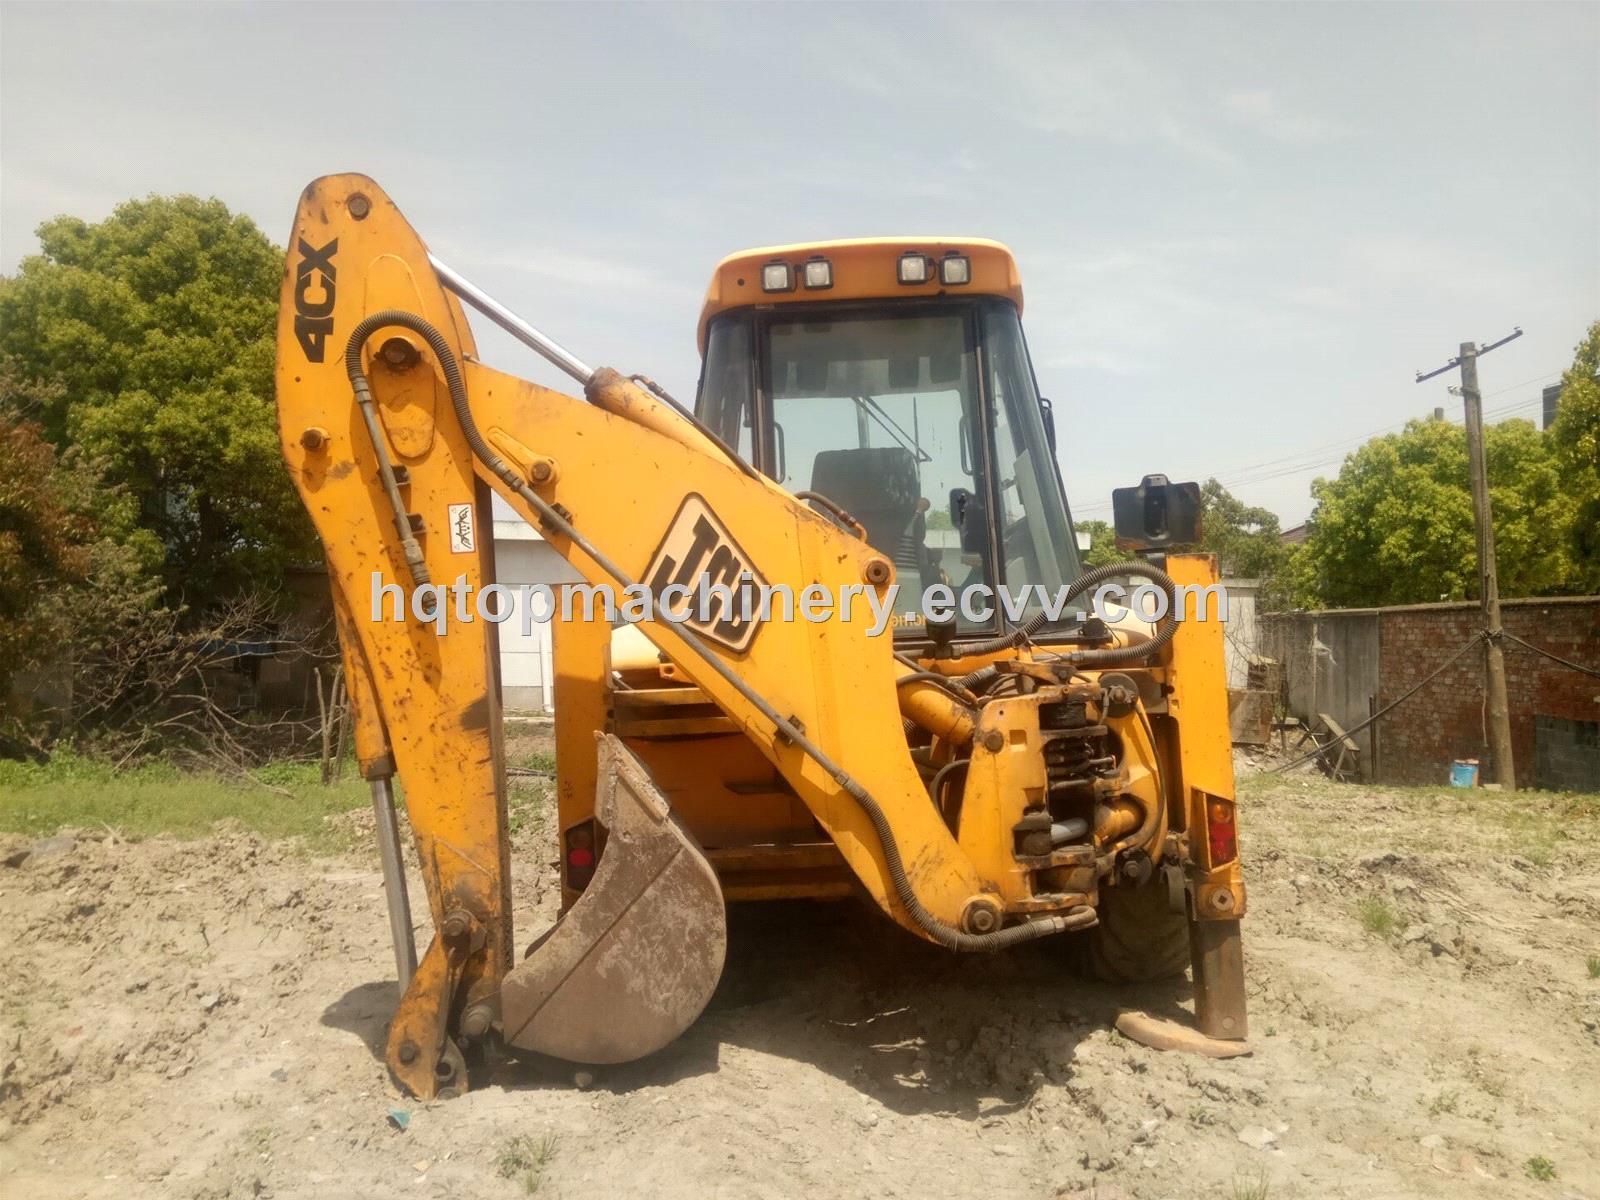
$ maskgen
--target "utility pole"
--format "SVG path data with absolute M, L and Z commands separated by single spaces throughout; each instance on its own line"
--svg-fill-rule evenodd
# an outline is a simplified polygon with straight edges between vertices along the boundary
M 1461 343 L 1458 357 L 1432 372 L 1416 374 L 1418 384 L 1459 366 L 1474 509 L 1481 606 L 1485 633 L 1485 681 L 1491 749 L 1496 780 L 1505 791 L 1515 791 L 1515 773 L 1503 648 L 1494 533 L 1485 461 L 1481 398 L 1477 372 L 1477 359 L 1523 335 L 1518 326 L 1513 333 L 1481 349 L 1473 342 Z

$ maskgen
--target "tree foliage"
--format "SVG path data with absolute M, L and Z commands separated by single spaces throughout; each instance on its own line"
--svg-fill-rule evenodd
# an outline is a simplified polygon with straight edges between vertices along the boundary
M 37 397 L 30 415 L 56 448 L 77 444 L 135 504 L 139 523 L 160 539 L 163 574 L 171 590 L 198 603 L 280 580 L 283 565 L 315 557 L 310 527 L 280 465 L 272 399 L 275 319 L 283 254 L 246 218 L 232 215 L 220 201 L 181 196 L 126 202 L 99 224 L 61 216 L 38 227 L 41 253 L 25 260 L 16 276 L 0 279 L 0 350 L 13 358 L 25 380 L 56 385 Z
M 9 701 L 13 681 L 24 672 L 60 663 L 74 646 L 92 645 L 114 617 L 153 611 L 159 589 L 151 569 L 161 560 L 159 542 L 135 522 L 135 507 L 123 492 L 104 483 L 101 466 L 76 446 L 59 453 L 30 416 L 57 400 L 60 388 L 23 380 L 12 361 L 0 358 L 0 699 Z M 21 725 L 16 706 L 6 702 L 0 744 L 15 742 Z
M 1228 577 L 1270 579 L 1280 571 L 1288 556 L 1288 550 L 1281 542 L 1281 529 L 1278 517 L 1266 508 L 1247 505 L 1230 494 L 1217 479 L 1211 478 L 1201 487 L 1203 515 L 1201 549 L 1217 555 L 1222 575 Z
M 1571 513 L 1566 532 L 1567 548 L 1573 562 L 1573 590 L 1588 592 L 1600 591 L 1600 322 L 1594 322 L 1577 348 L 1572 366 L 1564 373 L 1557 417 L 1549 433 L 1563 485 L 1571 499 Z
M 1372 439 L 1346 458 L 1337 479 L 1319 479 L 1311 486 L 1316 505 L 1308 526 L 1307 554 L 1310 578 L 1320 604 L 1331 607 L 1402 604 L 1477 598 L 1478 590 L 1473 509 L 1464 429 L 1449 422 L 1432 419 L 1411 421 L 1401 433 Z M 1571 586 L 1572 564 L 1563 539 L 1570 507 L 1549 440 L 1527 420 L 1509 420 L 1485 429 L 1485 454 L 1495 528 L 1501 592 L 1508 597 L 1559 592 Z
M 1084 568 L 1090 569 L 1110 563 L 1123 561 L 1129 556 L 1116 548 L 1113 527 L 1107 522 L 1099 520 L 1081 520 L 1074 523 L 1077 533 L 1090 535 L 1090 548 L 1080 554 Z
M 64 586 L 76 585 L 88 575 L 91 528 L 82 515 L 71 512 L 58 495 L 59 469 L 53 447 L 43 438 L 38 425 L 0 413 L 0 696 L 5 695 L 15 674 L 36 665 L 62 637 L 59 614 L 52 611 L 47 599 Z

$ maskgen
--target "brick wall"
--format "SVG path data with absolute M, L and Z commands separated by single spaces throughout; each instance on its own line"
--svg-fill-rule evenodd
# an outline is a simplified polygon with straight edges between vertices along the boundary
M 1483 652 L 1475 647 L 1380 724 L 1376 773 L 1386 783 L 1438 783 L 1446 779 L 1451 760 L 1475 757 L 1483 761 L 1483 777 L 1492 778 L 1485 728 Z M 1600 679 L 1568 670 L 1507 640 L 1505 654 L 1514 751 L 1519 785 L 1532 786 L 1535 773 L 1535 716 L 1587 723 L 1600 719 Z M 1386 705 L 1439 665 L 1482 625 L 1476 604 L 1419 606 L 1381 610 L 1379 617 L 1380 660 L 1378 702 Z M 1517 600 L 1502 603 L 1502 622 L 1507 632 L 1570 660 L 1600 670 L 1600 597 L 1571 600 Z
M 1600 750 L 1596 746 L 1596 727 L 1600 722 L 1600 679 L 1563 668 L 1509 641 L 1504 643 L 1518 785 L 1600 791 Z M 1478 758 L 1484 780 L 1493 779 L 1485 722 L 1482 648 L 1473 648 L 1378 724 L 1362 765 L 1363 773 L 1389 783 L 1444 784 L 1454 759 Z M 1482 626 L 1478 605 L 1470 603 L 1282 615 L 1272 618 L 1276 638 L 1267 640 L 1268 652 L 1283 659 L 1293 673 L 1300 644 L 1314 645 L 1319 630 L 1327 643 L 1329 630 L 1348 627 L 1376 640 L 1376 688 L 1367 709 L 1391 703 L 1441 664 Z M 1600 670 L 1600 597 L 1509 600 L 1502 603 L 1504 630 L 1574 662 Z M 1357 658 L 1349 647 L 1322 670 L 1343 676 L 1356 668 Z M 1336 706 L 1328 680 L 1317 680 L 1318 707 Z M 1340 718 L 1365 718 L 1353 698 Z

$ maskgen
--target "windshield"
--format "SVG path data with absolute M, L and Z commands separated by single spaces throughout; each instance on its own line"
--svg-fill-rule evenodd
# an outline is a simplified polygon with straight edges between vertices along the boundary
M 959 592 L 974 585 L 1057 588 L 1079 570 L 1015 310 L 1008 304 L 964 305 L 791 314 L 730 314 L 712 324 L 698 406 L 702 419 L 787 489 L 824 495 L 863 524 L 870 542 L 897 564 L 899 628 L 920 634 L 923 590 L 940 582 Z M 981 594 L 957 620 L 961 632 L 982 632 L 998 626 Z

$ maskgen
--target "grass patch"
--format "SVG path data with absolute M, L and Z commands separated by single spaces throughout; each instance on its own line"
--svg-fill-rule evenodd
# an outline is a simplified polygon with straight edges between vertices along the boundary
M 43 764 L 0 761 L 0 831 L 43 838 L 64 828 L 99 829 L 107 826 L 132 839 L 166 833 L 184 838 L 207 835 L 217 821 L 233 819 L 246 829 L 270 837 L 302 837 L 315 846 L 332 846 L 337 840 L 324 819 L 369 804 L 368 786 L 351 770 L 344 780 L 324 788 L 317 763 L 274 763 L 255 771 L 250 779 L 181 771 L 170 765 L 155 763 L 119 771 L 104 763 L 62 751 Z
M 1524 1165 L 1525 1173 L 1532 1179 L 1542 1182 L 1553 1181 L 1556 1177 L 1555 1163 L 1540 1154 L 1529 1158 Z
M 1255 773 L 1239 776 L 1240 822 L 1249 843 L 1263 847 L 1292 847 L 1297 853 L 1346 861 L 1377 850 L 1436 855 L 1442 838 L 1447 837 L 1454 853 L 1477 858 L 1519 855 L 1541 869 L 1600 847 L 1600 794 L 1557 793 L 1526 790 L 1508 794 L 1492 789 L 1459 789 L 1334 782 L 1316 774 L 1287 776 Z M 1336 805 L 1340 813 L 1335 838 L 1330 843 L 1327 805 Z M 1251 810 L 1271 816 L 1251 825 Z M 1400 829 L 1390 814 L 1404 814 Z
M 1430 1115 L 1436 1117 L 1447 1114 L 1454 1114 L 1458 1111 L 1460 1100 L 1459 1092 L 1447 1089 L 1438 1093 L 1428 1105 L 1428 1111 Z
M 546 1168 L 555 1155 L 556 1139 L 554 1134 L 547 1133 L 538 1138 L 527 1135 L 514 1136 L 504 1144 L 496 1158 L 496 1169 L 501 1178 L 519 1180 L 526 1195 L 534 1195 L 543 1182 Z
M 542 750 L 530 750 L 519 753 L 513 751 L 507 754 L 507 766 L 544 772 L 553 775 L 556 769 L 556 760 L 553 752 Z
M 1387 899 L 1377 896 L 1362 899 L 1357 908 L 1357 916 L 1363 928 L 1369 933 L 1382 938 L 1392 937 L 1396 931 L 1399 921 L 1399 915 L 1396 909 Z
M 1600 979 L 1600 954 L 1589 954 L 1586 960 L 1586 967 L 1588 976 L 1591 980 Z
M 513 836 L 521 835 L 524 831 L 536 828 L 542 819 L 553 796 L 553 790 L 548 780 L 520 778 L 513 777 L 509 782 L 507 801 L 508 831 Z
M 1230 1195 L 1232 1200 L 1268 1200 L 1270 1189 L 1270 1182 L 1264 1170 L 1252 1175 L 1236 1175 L 1232 1181 Z

